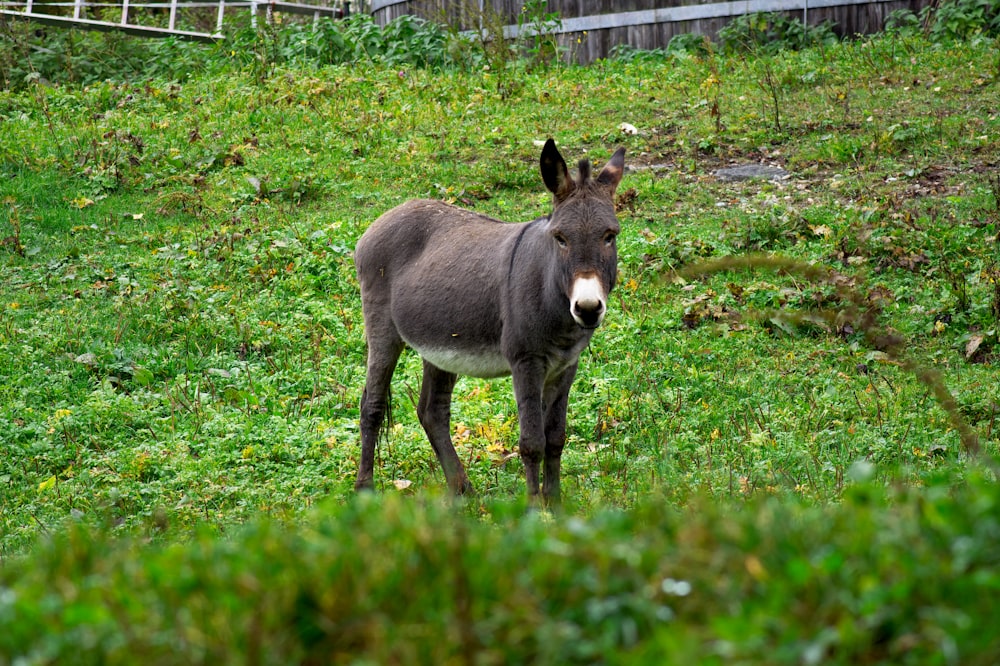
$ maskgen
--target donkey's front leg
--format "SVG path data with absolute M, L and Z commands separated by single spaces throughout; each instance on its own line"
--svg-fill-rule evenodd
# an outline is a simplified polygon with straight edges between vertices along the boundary
M 544 435 L 545 439 L 544 460 L 543 497 L 548 506 L 555 508 L 561 504 L 560 473 L 561 457 L 565 443 L 566 433 L 568 398 L 571 386 L 574 380 L 578 364 L 574 364 L 557 379 L 546 386 L 544 395 L 545 415 Z
M 529 359 L 520 361 L 512 365 L 513 387 L 518 408 L 519 422 L 519 451 L 525 471 L 528 498 L 531 503 L 537 501 L 539 493 L 540 467 L 545 451 L 545 443 L 543 401 L 544 363 L 539 359 Z

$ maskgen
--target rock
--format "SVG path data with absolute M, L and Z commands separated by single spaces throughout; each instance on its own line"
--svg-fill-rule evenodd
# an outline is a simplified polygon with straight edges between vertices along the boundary
M 74 358 L 74 362 L 81 364 L 89 368 L 93 368 L 97 366 L 97 359 L 95 353 L 88 352 L 77 356 Z

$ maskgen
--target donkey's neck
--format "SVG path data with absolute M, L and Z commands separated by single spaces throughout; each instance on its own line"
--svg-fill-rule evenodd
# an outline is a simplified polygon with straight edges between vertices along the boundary
M 548 220 L 550 216 L 543 216 L 524 224 L 519 231 L 516 237 L 511 250 L 508 264 L 507 279 L 507 287 L 508 291 L 512 289 L 515 276 L 515 263 L 517 259 L 519 251 L 524 240 L 529 231 Z

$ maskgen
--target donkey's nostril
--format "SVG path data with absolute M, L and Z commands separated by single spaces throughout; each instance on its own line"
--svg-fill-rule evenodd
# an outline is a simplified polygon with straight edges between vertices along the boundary
M 604 311 L 604 304 L 599 301 L 595 301 L 587 302 L 579 301 L 574 304 L 573 312 L 574 317 L 580 325 L 592 328 L 597 326 L 601 322 Z

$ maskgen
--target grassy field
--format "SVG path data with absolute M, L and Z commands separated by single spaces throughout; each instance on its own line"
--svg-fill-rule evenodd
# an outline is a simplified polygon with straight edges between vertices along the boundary
M 973 428 L 987 460 L 996 457 L 1000 312 L 1000 93 L 1000 52 L 989 38 L 945 46 L 889 35 L 798 52 L 640 57 L 580 67 L 427 69 L 386 65 L 233 67 L 223 74 L 27 88 L 0 94 L 0 483 L 0 619 L 26 610 L 31 587 L 89 577 L 184 596 L 156 576 L 174 566 L 198 571 L 198 553 L 267 548 L 287 538 L 312 555 L 341 537 L 384 547 L 394 532 L 407 544 L 446 519 L 462 527 L 428 538 L 434 557 L 444 557 L 460 538 L 521 554 L 606 538 L 611 554 L 593 554 L 598 581 L 614 581 L 618 566 L 637 573 L 578 625 L 592 646 L 555 621 L 549 643 L 534 635 L 530 662 L 553 663 L 552 645 L 581 648 L 570 661 L 601 661 L 629 647 L 632 655 L 705 654 L 769 663 L 769 645 L 791 641 L 783 663 L 817 663 L 826 655 L 854 664 L 909 657 L 916 663 L 954 663 L 948 641 L 923 633 L 928 618 L 877 619 L 851 644 L 846 623 L 867 607 L 810 616 L 848 578 L 874 609 L 897 608 L 931 576 L 942 576 L 962 538 L 979 548 L 967 561 L 987 565 L 989 574 L 926 593 L 969 600 L 996 588 L 996 496 L 988 466 L 970 456 L 958 426 Z M 552 136 L 569 162 L 586 155 L 599 164 L 623 144 L 629 169 L 619 190 L 620 279 L 607 320 L 584 355 L 571 400 L 563 471 L 564 517 L 523 517 L 516 411 L 509 380 L 460 380 L 453 409 L 454 440 L 479 494 L 455 514 L 437 506 L 445 482 L 414 414 L 420 359 L 406 353 L 394 381 L 394 425 L 377 455 L 378 492 L 417 498 L 353 501 L 365 349 L 352 246 L 380 213 L 412 197 L 439 198 L 514 222 L 545 214 L 551 205 L 536 168 L 540 141 Z M 517 643 L 518 620 L 473 626 L 474 643 L 453 623 L 439 653 L 407 654 L 403 638 L 367 655 L 379 664 L 424 659 L 489 664 L 517 657 L 483 648 L 502 638 Z M 694 580 L 703 566 L 734 583 L 697 602 L 685 634 L 656 629 L 662 598 L 690 588 L 667 585 L 662 563 L 670 560 Z M 329 627 L 297 628 L 294 650 L 240 643 L 240 663 L 350 654 L 355 643 L 329 644 Z M 792 258 L 834 271 L 825 281 L 763 267 L 696 276 L 700 262 L 764 254 Z M 97 593 L 82 618 L 139 631 L 127 591 L 118 600 Z M 791 173 L 782 181 L 722 182 L 713 171 L 740 162 L 777 165 Z M 814 585 L 787 628 L 767 634 L 767 619 L 803 589 Z M 113 655 L 99 630 L 34 652 L 38 664 L 81 641 Z M 792 577 L 741 615 L 732 604 L 778 574 Z M 252 589 L 260 608 L 333 608 L 333 598 L 269 600 Z M 902 567 L 907 585 L 880 587 L 912 536 L 914 565 Z M 941 376 L 957 407 L 950 415 L 913 364 Z M 178 642 L 210 660 L 213 621 Z M 275 554 L 274 585 L 296 574 L 295 548 Z M 397 625 L 373 623 L 359 629 L 356 646 L 374 646 Z M 968 612 L 948 621 L 971 637 L 986 618 Z M 982 636 L 970 653 L 987 664 L 1000 647 Z M 648 555 L 614 554 L 631 539 L 650 540 Z M 954 521 L 954 541 L 920 532 Z M 235 565 L 210 583 L 225 588 L 242 575 Z M 848 561 L 875 543 L 858 570 L 822 559 Z M 868 311 L 867 325 L 852 315 L 848 292 Z M 795 637 L 815 620 L 834 634 Z M 526 535 L 522 552 L 493 525 Z M 878 536 L 898 518 L 916 529 Z M 661 580 L 655 599 L 631 594 Z M 133 572 L 136 549 L 153 564 Z M 865 580 L 888 596 L 865 598 Z M 2 596 L 22 576 L 17 601 Z M 62 615 L 53 632 L 76 626 Z M 394 619 L 418 634 L 414 618 Z M 35 574 L 25 551 L 43 563 Z

